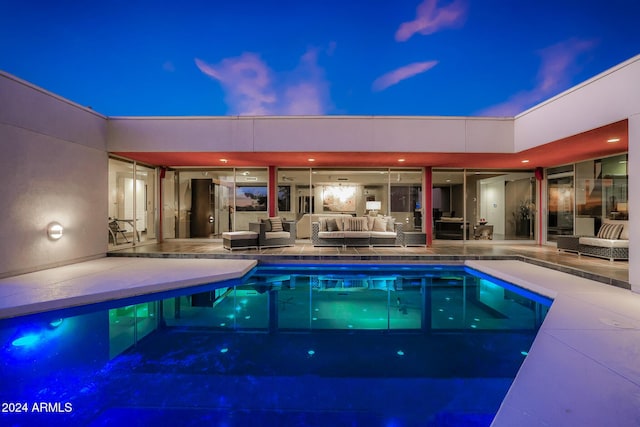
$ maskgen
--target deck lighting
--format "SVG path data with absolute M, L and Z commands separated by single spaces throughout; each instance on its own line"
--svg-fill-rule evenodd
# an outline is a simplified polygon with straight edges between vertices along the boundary
M 61 238 L 63 234 L 64 229 L 62 225 L 57 222 L 51 222 L 47 227 L 47 234 L 50 240 L 57 240 Z

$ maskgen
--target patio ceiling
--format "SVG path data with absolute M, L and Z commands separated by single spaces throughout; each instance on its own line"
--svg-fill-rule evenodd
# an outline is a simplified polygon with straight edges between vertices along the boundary
M 429 166 L 441 168 L 508 169 L 531 169 L 535 167 L 549 167 L 620 154 L 628 151 L 628 128 L 627 119 L 618 122 L 517 153 L 438 153 L 396 152 L 116 152 L 112 154 L 156 166 L 181 167 L 231 167 L 276 165 L 280 167 L 418 167 Z M 620 138 L 617 142 L 607 142 L 613 138 Z

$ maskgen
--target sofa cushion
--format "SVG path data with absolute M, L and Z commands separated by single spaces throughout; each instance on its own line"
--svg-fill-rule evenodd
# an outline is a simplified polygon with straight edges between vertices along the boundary
M 353 217 L 348 219 L 349 221 L 349 230 L 351 231 L 355 231 L 359 232 L 364 231 L 368 231 L 367 222 L 367 218 L 363 217 Z
M 579 244 L 582 245 L 602 247 L 609 248 L 629 248 L 629 240 L 615 239 L 606 239 L 595 237 L 579 237 Z
M 318 237 L 327 239 L 328 238 L 344 238 L 344 232 L 340 231 L 328 232 L 330 231 L 321 231 L 318 233 Z
M 610 239 L 614 240 L 619 238 L 623 228 L 622 224 L 605 223 L 603 223 L 598 232 L 597 237 L 603 239 Z
M 330 218 L 326 220 L 326 231 L 332 232 L 337 231 L 339 231 L 336 219 L 334 218 Z
M 369 230 L 373 230 L 375 218 L 377 218 L 374 216 L 367 216 L 367 229 Z
M 386 238 L 394 238 L 398 235 L 397 234 L 396 232 L 382 231 L 374 231 L 370 232 L 371 237 Z
M 376 217 L 374 220 L 372 231 L 376 231 L 381 232 L 387 231 L 387 221 L 380 217 Z
M 265 237 L 266 239 L 283 238 L 290 238 L 290 233 L 285 231 L 281 231 L 277 232 L 278 231 L 273 231 L 271 232 L 265 232 Z
M 276 232 L 282 232 L 283 230 L 282 219 L 279 217 L 270 217 L 269 220 L 271 224 L 271 231 Z
M 602 224 L 619 224 L 623 226 L 623 228 L 620 234 L 619 239 L 627 240 L 629 239 L 628 228 L 628 220 L 618 220 L 604 219 Z
M 265 224 L 265 232 L 271 232 L 272 230 L 271 221 L 268 219 L 263 219 L 265 218 L 261 219 L 260 218 L 260 222 Z
M 370 234 L 370 232 L 366 231 L 346 231 L 343 233 L 345 238 L 368 238 Z

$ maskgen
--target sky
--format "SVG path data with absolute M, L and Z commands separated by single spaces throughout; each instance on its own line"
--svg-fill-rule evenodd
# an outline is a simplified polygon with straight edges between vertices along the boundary
M 184 1 L 118 0 L 93 1 L 79 0 L 0 0 L 0 69 L 72 101 L 111 116 L 338 115 L 513 116 L 640 53 L 640 0 L 287 0 Z

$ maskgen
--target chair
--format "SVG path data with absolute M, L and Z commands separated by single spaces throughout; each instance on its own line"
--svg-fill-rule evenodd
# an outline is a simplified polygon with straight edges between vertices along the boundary
M 131 243 L 128 240 L 124 229 L 120 228 L 119 224 L 117 220 L 110 220 L 108 224 L 108 229 L 111 237 L 115 245 L 119 244 L 117 243 L 118 234 L 120 234 L 124 238 L 127 243 Z
M 258 246 L 263 247 L 295 246 L 296 234 L 296 225 L 295 221 L 282 221 L 283 231 L 271 231 L 270 220 L 271 219 L 259 222 L 249 222 L 249 230 L 258 233 Z

